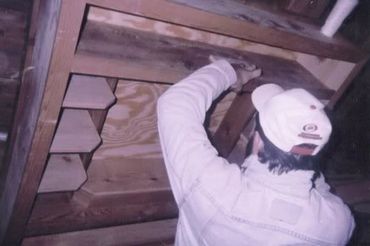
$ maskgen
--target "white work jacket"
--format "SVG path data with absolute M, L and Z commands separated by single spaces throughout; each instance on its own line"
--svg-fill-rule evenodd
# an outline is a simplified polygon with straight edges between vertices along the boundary
M 227 61 L 221 60 L 210 65 L 203 67 L 170 88 L 158 100 L 158 125 L 162 151 L 174 196 L 179 208 L 179 218 L 176 236 L 176 245 L 185 246 L 207 245 L 211 246 L 242 245 L 262 246 L 273 245 L 345 245 L 351 235 L 354 225 L 354 221 L 350 211 L 341 199 L 329 192 L 329 187 L 322 176 L 316 180 L 316 188 L 311 189 L 313 171 L 292 171 L 286 174 L 278 175 L 268 171 L 266 165 L 259 162 L 257 156 L 253 155 L 247 158 L 244 163 L 245 171 L 241 170 L 236 164 L 231 164 L 219 155 L 208 139 L 203 124 L 207 110 L 214 99 L 236 81 L 236 73 Z

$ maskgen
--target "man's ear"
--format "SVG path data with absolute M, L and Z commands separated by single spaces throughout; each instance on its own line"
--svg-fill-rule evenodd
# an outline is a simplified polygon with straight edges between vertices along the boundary
M 258 131 L 255 131 L 253 139 L 252 154 L 258 154 L 258 153 L 263 147 L 263 142 Z

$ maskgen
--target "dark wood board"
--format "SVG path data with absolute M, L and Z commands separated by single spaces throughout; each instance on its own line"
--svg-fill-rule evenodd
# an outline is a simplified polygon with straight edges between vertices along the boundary
M 57 245 L 80 246 L 103 245 L 171 245 L 174 243 L 177 221 L 177 219 L 169 219 L 167 220 L 162 220 L 137 224 L 119 226 L 82 231 L 60 234 L 26 238 L 23 242 L 22 246 L 40 246 Z
M 255 109 L 252 103 L 251 98 L 251 94 L 247 92 L 241 94 L 236 96 L 226 114 L 219 127 L 212 138 L 212 141 L 219 153 L 222 157 L 227 158 L 237 142 L 240 137 L 240 135 L 247 123 L 252 119 Z
M 274 83 L 279 84 L 285 88 L 302 87 L 311 90 L 326 90 L 332 93 L 333 91 L 329 90 L 315 78 L 297 62 L 280 58 L 247 52 L 243 52 L 191 41 L 176 38 L 172 38 L 156 34 L 94 22 L 90 22 L 86 24 L 77 52 L 77 60 L 73 67 L 74 72 L 88 73 L 92 73 L 103 76 L 115 76 L 133 79 L 174 83 L 197 69 L 209 63 L 208 58 L 210 54 L 234 58 L 238 58 L 256 65 L 262 68 L 263 74 L 259 79 L 259 83 Z M 79 61 L 78 56 L 85 57 Z M 115 63 L 117 66 L 110 66 Z M 111 70 L 115 67 L 115 71 Z
M 24 46 L 26 35 L 26 19 L 27 15 L 25 13 L 0 7 L 0 73 L 0 78 L 14 79 L 18 79 L 20 76 L 20 72 L 22 59 L 25 52 L 25 44 Z
M 320 57 L 324 57 L 355 62 L 362 59 L 364 55 L 362 51 L 351 44 L 340 38 L 328 38 L 321 34 L 317 29 L 304 35 L 302 33 L 301 27 L 292 22 L 284 23 L 263 19 L 258 24 L 258 18 L 257 21 L 244 14 L 248 7 L 235 1 L 229 1 L 223 0 L 219 1 L 213 0 L 193 1 L 177 0 L 153 0 L 149 1 L 141 0 L 122 1 L 108 0 L 86 0 L 90 4 L 118 11 L 126 12 L 184 26 L 195 28 L 251 41 L 268 45 L 315 55 Z M 296 32 L 287 32 L 287 29 L 292 30 L 296 30 Z M 249 13 L 254 12 L 249 10 Z
M 115 200 L 107 199 L 105 203 L 101 203 L 98 205 L 86 206 L 77 202 L 72 199 L 72 193 L 39 194 L 36 199 L 33 211 L 26 229 L 25 236 L 32 236 L 55 233 L 59 233 L 80 230 L 85 230 L 95 228 L 120 225 L 124 224 L 139 223 L 150 221 L 177 217 L 177 207 L 173 199 L 171 191 L 148 194 L 129 194 L 125 197 Z
M 83 15 L 84 4 L 77 2 L 69 2 L 64 5 L 61 11 L 63 15 L 70 16 L 58 25 L 64 32 L 57 32 L 58 20 L 62 1 L 49 1 L 45 0 L 40 3 L 40 10 L 38 16 L 39 30 L 49 30 L 45 32 L 37 32 L 33 49 L 31 58 L 26 58 L 27 66 L 34 67 L 23 78 L 13 131 L 11 135 L 9 157 L 6 161 L 7 171 L 1 174 L 6 175 L 0 202 L 0 213 L 3 217 L 0 221 L 0 245 L 17 245 L 22 238 L 26 223 L 31 211 L 48 153 L 65 89 L 67 79 L 71 62 L 68 62 L 72 56 L 79 32 L 79 28 Z M 67 28 L 73 22 L 73 27 Z M 56 33 L 60 36 L 55 37 Z

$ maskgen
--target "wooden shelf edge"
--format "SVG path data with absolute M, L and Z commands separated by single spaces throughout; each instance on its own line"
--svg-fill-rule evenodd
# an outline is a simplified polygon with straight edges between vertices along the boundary
M 108 85 L 105 78 L 99 77 L 88 76 L 80 75 L 72 75 L 72 77 L 65 96 L 62 107 L 74 108 L 97 109 L 105 109 L 112 105 L 115 101 L 115 97 L 111 89 Z
M 74 191 L 80 188 L 80 187 L 87 179 L 87 175 L 80 158 L 78 154 L 60 155 L 55 154 L 50 156 L 37 193 L 55 192 L 64 191 Z
M 100 136 L 98 134 L 94 124 L 87 110 L 64 109 L 50 149 L 50 153 L 86 153 L 90 152 L 96 148 L 100 144 L 101 140 Z

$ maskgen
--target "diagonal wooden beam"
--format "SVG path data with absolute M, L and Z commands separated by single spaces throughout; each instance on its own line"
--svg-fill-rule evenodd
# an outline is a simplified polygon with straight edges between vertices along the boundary
M 230 153 L 237 142 L 240 136 L 240 134 L 246 125 L 252 118 L 255 111 L 254 107 L 251 100 L 251 93 L 245 92 L 244 93 L 237 95 L 233 101 L 230 107 L 220 125 L 213 137 L 213 143 L 221 156 L 226 158 Z

